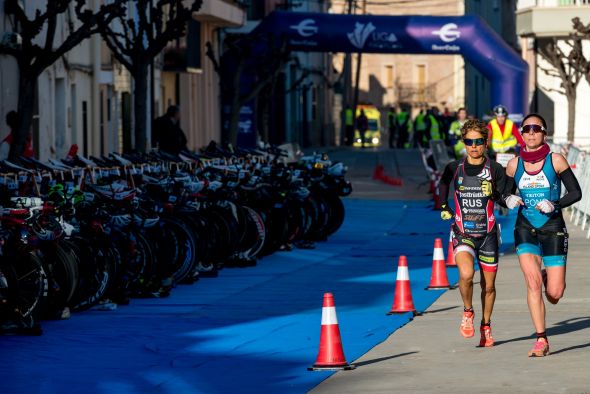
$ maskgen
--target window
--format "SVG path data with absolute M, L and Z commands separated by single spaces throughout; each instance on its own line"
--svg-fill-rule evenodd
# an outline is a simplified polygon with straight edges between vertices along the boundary
M 417 101 L 422 102 L 426 101 L 425 100 L 426 76 L 426 65 L 423 64 L 415 65 L 416 85 Z
M 393 65 L 386 65 L 385 68 L 385 88 L 390 89 L 394 88 L 394 70 Z

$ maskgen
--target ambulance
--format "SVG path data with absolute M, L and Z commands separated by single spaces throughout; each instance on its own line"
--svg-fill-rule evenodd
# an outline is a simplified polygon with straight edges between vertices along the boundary
M 368 120 L 368 128 L 365 134 L 365 146 L 370 147 L 375 147 L 381 145 L 381 123 L 380 125 L 381 116 L 380 112 L 374 105 L 357 105 L 356 116 L 357 120 L 360 115 L 360 111 L 363 110 Z M 355 126 L 355 132 L 353 146 L 361 148 L 362 142 L 359 130 Z

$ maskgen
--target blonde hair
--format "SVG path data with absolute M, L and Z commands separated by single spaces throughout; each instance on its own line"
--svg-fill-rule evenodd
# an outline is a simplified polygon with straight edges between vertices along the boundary
M 483 121 L 476 119 L 467 120 L 461 128 L 461 135 L 464 140 L 466 134 L 470 131 L 474 131 L 480 133 L 484 139 L 488 140 L 488 129 L 486 125 Z

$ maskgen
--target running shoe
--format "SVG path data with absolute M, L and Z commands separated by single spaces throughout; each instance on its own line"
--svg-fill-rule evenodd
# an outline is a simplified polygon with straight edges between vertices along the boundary
M 480 332 L 481 336 L 479 346 L 482 347 L 492 347 L 494 344 L 494 340 L 492 336 L 492 332 L 491 327 L 490 325 L 481 325 L 480 328 Z
M 532 349 L 529 351 L 528 356 L 531 357 L 543 357 L 549 354 L 549 345 L 547 341 L 541 338 L 539 338 L 535 343 Z
M 473 337 L 474 335 L 474 326 L 473 328 L 474 312 L 472 311 L 464 311 L 462 321 L 460 327 L 460 332 L 463 337 L 468 338 Z

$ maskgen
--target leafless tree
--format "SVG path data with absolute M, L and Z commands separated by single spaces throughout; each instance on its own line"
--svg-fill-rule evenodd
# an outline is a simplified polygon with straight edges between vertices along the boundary
M 166 47 L 168 43 L 185 35 L 188 22 L 193 12 L 198 11 L 202 4 L 202 0 L 194 0 L 190 7 L 185 6 L 183 0 L 133 0 L 125 2 L 125 10 L 109 23 L 99 26 L 101 35 L 112 52 L 117 61 L 125 67 L 134 79 L 134 119 L 135 148 L 140 151 L 145 151 L 148 143 L 146 131 L 147 127 L 148 105 L 147 107 L 149 67 L 153 59 Z
M 583 24 L 578 17 L 574 17 L 572 21 L 575 32 L 581 37 L 584 42 L 590 42 L 590 22 L 586 25 Z M 579 52 L 577 60 L 575 65 L 578 69 L 585 77 L 587 82 L 590 84 L 590 60 L 586 58 L 582 52 Z
M 568 131 L 567 135 L 568 141 L 573 141 L 574 137 L 576 117 L 576 111 L 577 89 L 579 83 L 584 74 L 581 69 L 581 62 L 585 62 L 582 50 L 582 43 L 583 39 L 579 34 L 571 33 L 568 38 L 563 39 L 553 38 L 545 42 L 540 45 L 540 52 L 543 57 L 553 68 L 538 67 L 548 75 L 557 78 L 561 81 L 560 88 L 556 89 L 544 87 L 543 88 L 549 91 L 554 91 L 566 96 L 568 104 Z M 565 47 L 569 47 L 569 50 L 564 50 Z
M 123 1 L 119 0 L 100 6 L 97 11 L 89 9 L 84 0 L 48 0 L 44 9 L 35 9 L 34 17 L 30 18 L 19 0 L 4 0 L 4 11 L 7 16 L 14 18 L 16 29 L 17 39 L 12 44 L 4 43 L 0 44 L 0 54 L 13 56 L 16 60 L 19 69 L 18 102 L 17 106 L 18 114 L 18 126 L 13 136 L 9 156 L 10 160 L 18 160 L 24 149 L 27 138 L 30 132 L 34 113 L 34 105 L 36 97 L 36 87 L 38 78 L 44 70 L 85 39 L 96 33 L 99 25 L 108 24 L 121 10 L 120 6 Z M 56 42 L 56 33 L 58 29 L 58 17 L 70 11 L 73 6 L 79 18 L 79 23 L 68 23 L 69 33 L 62 42 Z
M 211 43 L 207 42 L 207 55 L 219 76 L 221 94 L 230 101 L 228 125 L 223 128 L 224 132 L 222 136 L 225 143 L 237 144 L 238 126 L 241 108 L 247 103 L 256 98 L 265 88 L 272 87 L 276 82 L 278 76 L 290 59 L 289 52 L 284 41 L 278 46 L 275 40 L 273 36 L 258 37 L 237 36 L 227 38 L 225 44 L 226 50 L 218 60 Z M 268 40 L 268 49 L 265 53 L 253 55 L 254 47 L 261 44 L 262 40 Z M 245 72 L 254 73 L 254 80 L 246 87 L 242 85 Z

